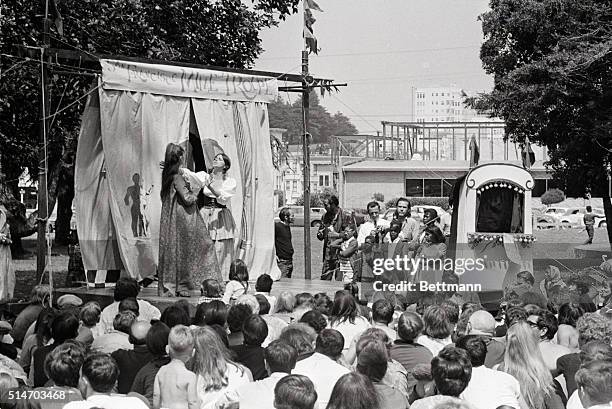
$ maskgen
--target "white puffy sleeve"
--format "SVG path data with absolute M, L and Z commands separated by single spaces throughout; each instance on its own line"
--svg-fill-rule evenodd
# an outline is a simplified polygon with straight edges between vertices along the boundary
M 205 186 L 209 183 L 210 178 L 209 174 L 203 171 L 199 172 L 194 172 L 186 168 L 181 168 L 181 173 L 183 177 L 188 184 L 192 192 L 196 194 Z
M 237 186 L 237 181 L 233 178 L 227 177 L 223 182 L 219 189 L 217 189 L 220 194 L 217 198 L 218 202 L 223 205 L 227 205 L 227 202 L 236 194 Z

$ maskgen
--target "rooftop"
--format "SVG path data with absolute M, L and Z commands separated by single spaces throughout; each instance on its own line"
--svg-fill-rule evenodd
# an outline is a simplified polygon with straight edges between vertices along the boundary
M 366 160 L 343 166 L 343 171 L 392 171 L 427 170 L 434 169 L 438 170 L 459 171 L 469 171 L 469 161 L 437 160 Z M 536 161 L 532 168 L 535 170 L 546 170 L 542 161 Z M 503 161 L 502 163 L 512 164 L 521 166 L 521 161 Z M 480 161 L 479 164 L 491 163 L 501 163 L 499 161 Z

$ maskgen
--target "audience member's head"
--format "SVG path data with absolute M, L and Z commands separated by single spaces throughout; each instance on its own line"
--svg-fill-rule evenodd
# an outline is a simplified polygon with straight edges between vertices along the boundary
M 304 323 L 312 327 L 318 334 L 327 327 L 327 320 L 323 314 L 317 310 L 312 310 L 307 312 L 300 318 L 299 322 Z
M 8 396 L 9 390 L 16 388 L 19 386 L 17 379 L 10 374 L 5 372 L 0 372 L 0 399 L 4 400 L 8 400 Z M 78 371 L 77 374 L 78 376 Z
M 82 366 L 79 387 L 84 398 L 91 396 L 93 393 L 111 393 L 117 381 L 119 373 L 119 369 L 114 359 L 108 354 L 96 353 L 86 357 Z
M 496 322 L 494 317 L 488 312 L 484 310 L 479 310 L 472 313 L 468 321 L 468 334 L 487 335 L 494 335 L 495 333 Z
M 187 326 L 191 325 L 191 319 L 188 312 L 181 306 L 176 304 L 173 304 L 169 306 L 162 312 L 160 320 L 166 324 L 170 328 L 171 328 L 177 325 L 183 325 Z
M 312 294 L 307 292 L 302 292 L 304 293 L 298 293 L 295 298 L 296 300 L 295 308 L 299 308 L 306 309 L 312 308 L 312 306 L 314 298 Z
M 52 337 L 52 324 L 57 314 L 56 310 L 52 308 L 45 308 L 39 313 L 34 329 L 34 333 L 36 334 L 37 346 L 42 346 L 46 344 Z
M 354 323 L 356 318 L 358 314 L 358 308 L 355 299 L 352 295 L 345 293 L 335 298 L 332 306 L 331 315 L 330 325 L 338 324 L 346 322 Z
M 99 323 L 101 314 L 101 308 L 99 303 L 95 301 L 91 301 L 86 303 L 85 303 L 81 309 L 79 316 L 80 320 L 84 326 L 91 328 L 92 327 Z
M 278 297 L 276 304 L 276 313 L 291 313 L 295 307 L 296 303 L 295 296 L 290 292 L 285 291 L 281 293 Z
M 516 277 L 517 277 L 517 283 L 520 284 L 527 284 L 531 286 L 533 286 L 535 282 L 535 278 L 534 277 L 530 272 L 525 270 L 518 273 Z
M 367 376 L 359 373 L 351 372 L 340 377 L 333 388 L 327 409 L 378 409 L 380 406 L 379 398 L 372 382 Z
M 77 341 L 68 340 L 51 351 L 47 356 L 44 363 L 44 370 L 49 379 L 57 386 L 79 387 L 79 374 L 85 358 L 85 349 L 84 345 Z
M 558 325 L 569 325 L 575 328 L 578 320 L 584 313 L 583 309 L 578 304 L 574 303 L 565 303 L 560 306 L 558 313 Z
M 202 282 L 201 289 L 201 295 L 208 298 L 221 298 L 223 295 L 223 288 L 221 284 L 218 280 L 214 279 L 206 279 Z
M 586 313 L 579 318 L 576 325 L 579 335 L 578 342 L 580 347 L 591 341 L 602 341 L 608 343 L 612 343 L 612 322 L 598 313 Z
M 266 315 L 270 313 L 271 306 L 268 300 L 265 295 L 261 294 L 255 294 L 255 297 L 259 305 L 259 315 Z
M 249 280 L 249 276 L 248 269 L 246 264 L 243 260 L 239 259 L 235 259 L 230 266 L 229 276 L 229 280 L 238 281 L 246 284 Z
M 168 353 L 172 359 L 180 359 L 186 362 L 192 355 L 194 347 L 194 338 L 189 327 L 182 325 L 175 325 L 170 331 L 168 339 Z
M 398 329 L 397 331 L 399 339 L 405 342 L 412 342 L 422 333 L 424 326 L 423 322 L 421 318 L 418 314 L 411 312 L 405 312 L 399 317 L 398 324 Z
M 324 316 L 329 316 L 333 303 L 330 298 L 326 293 L 315 293 L 313 304 L 314 303 L 313 309 L 321 312 Z
M 170 329 L 166 324 L 161 321 L 157 321 L 152 324 L 147 334 L 146 338 L 146 342 L 147 348 L 151 354 L 157 357 L 163 357 L 166 353 L 166 347 L 168 344 L 168 340 Z
M 612 400 L 612 362 L 592 362 L 582 367 L 578 371 L 575 376 L 576 383 L 579 397 L 584 408 L 590 408 L 599 405 L 609 405 Z
M 193 361 L 193 370 L 202 380 L 204 391 L 217 391 L 227 385 L 227 366 L 231 361 L 231 355 L 229 351 L 223 343 L 217 332 L 207 326 L 195 329 L 193 335 L 194 335 L 195 353 Z
M 265 340 L 268 335 L 268 327 L 266 322 L 261 316 L 253 314 L 246 319 L 243 325 L 242 329 L 244 340 L 244 345 L 255 346 L 260 346 Z
M 371 327 L 362 332 L 357 341 L 355 349 L 357 354 L 359 354 L 359 352 L 368 342 L 373 341 L 379 341 L 383 343 L 387 348 L 389 352 L 393 344 L 393 340 L 390 339 L 386 332 L 379 328 L 375 327 Z
M 487 348 L 486 343 L 482 336 L 478 335 L 468 335 L 459 339 L 456 343 L 456 347 L 465 350 L 467 353 L 471 362 L 473 368 L 478 367 L 484 365 L 487 352 Z
M 316 344 L 315 351 L 328 357 L 335 361 L 339 359 L 342 355 L 343 350 L 345 341 L 343 335 L 339 331 L 332 329 L 323 329 L 318 335 L 316 339 Z
M 133 312 L 128 310 L 129 311 L 124 311 L 116 314 L 113 321 L 113 327 L 116 331 L 124 333 L 128 335 L 130 334 L 130 330 L 133 323 L 137 320 L 137 316 Z
M 459 319 L 460 309 L 458 305 L 454 302 L 449 300 L 444 300 L 440 305 L 441 307 L 445 309 L 450 324 L 455 325 L 457 324 Z
M 151 327 L 150 323 L 145 321 L 141 321 L 135 320 L 131 326 L 129 338 L 129 342 L 134 345 L 146 345 L 147 335 Z
M 591 362 L 596 361 L 608 361 L 612 362 L 612 346 L 608 343 L 601 341 L 590 341 L 581 347 L 580 356 L 581 365 L 585 365 Z
M 225 347 L 229 349 L 230 348 L 229 343 L 229 339 L 227 331 L 227 329 L 217 324 L 212 324 L 214 325 L 208 325 L 206 326 L 216 332 Z
M 301 375 L 288 375 L 278 381 L 274 390 L 274 409 L 313 409 L 318 397 L 313 383 L 308 377 Z
M 393 321 L 394 307 L 388 300 L 384 299 L 380 299 L 373 303 L 372 308 L 372 321 L 376 323 L 381 323 L 387 325 Z
M 266 274 L 262 274 L 257 278 L 255 286 L 255 290 L 258 292 L 266 293 L 270 293 L 271 290 L 273 285 L 273 280 L 270 275 Z
M 368 339 L 366 344 L 362 345 L 358 354 L 357 355 L 357 364 L 356 368 L 358 372 L 365 375 L 373 382 L 380 382 L 384 377 L 387 370 L 389 358 L 387 347 L 383 342 L 371 339 Z
M 212 325 L 216 324 L 225 327 L 228 311 L 227 305 L 222 301 L 218 300 L 214 300 L 209 302 L 198 305 L 195 316 L 195 325 Z
M 247 305 L 251 310 L 252 314 L 254 314 L 258 315 L 259 313 L 259 303 L 257 299 L 254 295 L 250 294 L 243 294 L 238 297 L 234 305 L 238 305 L 240 304 Z
M 55 344 L 60 344 L 67 340 L 76 338 L 78 334 L 79 326 L 79 320 L 76 315 L 72 312 L 62 312 L 54 318 L 51 327 L 51 335 L 53 339 Z
M 554 314 L 547 310 L 540 310 L 538 314 L 534 316 L 534 315 L 528 317 L 528 320 L 531 326 L 531 322 L 535 322 L 535 328 L 538 330 L 540 339 L 547 340 L 552 340 L 557 332 L 558 328 L 558 323 L 557 319 Z M 535 321 L 532 320 L 535 318 Z
M 448 311 L 444 306 L 432 305 L 426 309 L 423 316 L 424 328 L 423 333 L 428 336 L 435 339 L 444 339 L 449 337 L 453 329 L 453 325 L 450 321 Z
M 138 283 L 134 278 L 128 277 L 120 277 L 116 283 L 114 290 L 114 301 L 119 302 L 127 298 L 135 298 L 138 296 L 140 289 Z
M 295 348 L 299 357 L 314 352 L 314 346 L 317 336 L 316 332 L 309 326 L 305 324 L 291 324 L 283 329 L 279 338 L 279 340 L 285 342 Z
M 280 340 L 274 340 L 264 349 L 264 359 L 269 373 L 271 374 L 276 372 L 289 374 L 294 368 L 297 361 L 297 351 L 290 345 Z
M 49 303 L 50 297 L 50 292 L 51 294 L 50 287 L 47 285 L 40 284 L 35 286 L 34 286 L 31 292 L 30 297 L 30 302 L 35 305 L 41 305 L 44 307 L 50 307 Z
M 505 321 L 506 327 L 510 327 L 514 324 L 522 321 L 526 321 L 528 317 L 526 310 L 522 307 L 510 307 L 506 312 L 505 317 Z
M 134 297 L 129 297 L 120 301 L 118 308 L 118 312 L 129 311 L 130 311 L 134 312 L 136 316 L 139 316 L 139 305 L 136 298 Z
M 538 346 L 540 340 L 537 332 L 525 321 L 521 321 L 514 324 L 508 328 L 506 343 L 506 349 L 504 357 L 503 370 L 516 378 L 521 386 L 521 394 L 527 403 L 527 407 L 539 408 L 544 406 L 545 397 L 553 393 L 553 379 L 550 371 L 545 362 L 541 352 Z
M 238 304 L 233 306 L 228 310 L 227 321 L 228 327 L 231 333 L 236 333 L 241 331 L 245 321 L 253 314 L 251 307 L 243 304 Z
M 467 386 L 471 378 L 472 368 L 470 360 L 466 351 L 457 347 L 447 346 L 442 349 L 438 355 L 432 359 L 431 364 L 432 375 L 439 394 L 449 396 L 458 397 L 464 390 Z

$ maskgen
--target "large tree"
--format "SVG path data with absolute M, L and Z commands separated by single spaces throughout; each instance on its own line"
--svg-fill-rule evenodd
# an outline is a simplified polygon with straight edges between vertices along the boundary
M 254 0 L 248 5 L 240 0 L 175 0 L 169 1 L 137 0 L 58 0 L 57 4 L 63 21 L 63 36 L 57 29 L 57 25 L 52 26 L 51 47 L 79 50 L 85 53 L 119 55 L 204 64 L 236 68 L 250 68 L 262 50 L 260 30 L 273 26 L 290 14 L 297 12 L 298 0 Z M 35 59 L 13 58 L 21 47 L 40 47 L 42 40 L 42 15 L 45 9 L 45 1 L 7 0 L 0 5 L 0 174 L 0 200 L 6 203 L 13 214 L 10 221 L 14 238 L 30 235 L 36 229 L 32 219 L 25 221 L 25 209 L 17 200 L 17 180 L 25 168 L 34 176 L 38 174 L 39 94 L 40 63 Z M 50 60 L 48 67 L 53 71 L 50 79 L 51 113 L 59 112 L 52 117 L 47 142 L 49 197 L 49 211 L 58 202 L 57 238 L 65 237 L 71 213 L 70 206 L 73 195 L 73 165 L 80 115 L 85 99 L 77 100 L 86 93 L 93 77 L 84 70 L 77 70 Z M 81 71 L 69 76 L 68 71 Z
M 310 95 L 309 124 L 309 132 L 312 136 L 312 142 L 319 144 L 327 144 L 331 143 L 331 136 L 336 135 L 352 135 L 357 133 L 357 130 L 348 117 L 339 112 L 332 115 L 321 104 L 318 96 L 313 90 Z M 270 127 L 286 128 L 289 143 L 294 144 L 300 144 L 302 141 L 303 130 L 302 113 L 302 101 L 301 96 L 292 102 L 286 102 L 280 97 L 274 102 L 269 105 Z
M 494 76 L 494 90 L 472 102 L 479 108 L 505 120 L 508 137 L 523 143 L 526 138 L 547 147 L 550 157 L 549 164 L 555 177 L 570 195 L 582 196 L 586 187 L 590 187 L 594 195 L 603 195 L 608 225 L 608 235 L 612 243 L 612 208 L 608 191 L 606 166 L 612 160 L 612 2 L 591 0 L 490 0 L 490 10 L 480 17 L 485 38 L 480 54 L 486 72 Z

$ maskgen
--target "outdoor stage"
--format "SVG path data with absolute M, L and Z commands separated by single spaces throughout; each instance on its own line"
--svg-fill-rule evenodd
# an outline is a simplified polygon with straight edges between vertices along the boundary
M 284 278 L 273 283 L 271 294 L 277 296 L 284 291 L 288 291 L 297 294 L 303 292 L 307 292 L 314 294 L 321 292 L 325 292 L 333 299 L 334 293 L 339 290 L 343 290 L 343 283 L 339 281 L 308 280 L 295 278 L 291 279 Z M 113 287 L 101 288 L 89 288 L 84 286 L 73 288 L 58 288 L 55 292 L 55 299 L 66 294 L 73 294 L 81 298 L 84 302 L 91 301 L 97 301 L 103 308 L 113 302 Z M 197 306 L 200 295 L 200 290 L 193 291 L 193 296 L 188 298 L 170 297 L 161 297 L 157 295 L 157 288 L 155 284 L 140 291 L 139 298 L 146 300 L 162 310 L 178 300 L 185 300 L 194 306 Z M 255 287 L 255 283 L 249 283 L 249 293 L 253 293 Z

